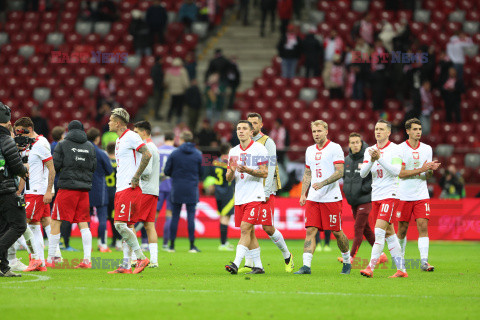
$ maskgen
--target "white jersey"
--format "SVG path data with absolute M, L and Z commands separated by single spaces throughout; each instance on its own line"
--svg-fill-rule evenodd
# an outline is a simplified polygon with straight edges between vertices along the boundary
M 49 171 L 45 165 L 45 163 L 53 159 L 52 157 L 50 145 L 47 139 L 41 135 L 36 138 L 36 142 L 32 145 L 31 149 L 21 152 L 22 157 L 24 156 L 28 156 L 29 173 L 29 177 L 28 182 L 29 188 L 25 190 L 25 194 L 43 195 L 46 193 L 48 184 L 48 177 Z
M 399 199 L 403 201 L 413 201 L 429 199 L 429 194 L 427 185 L 425 172 L 418 175 L 400 179 L 399 186 Z M 430 162 L 432 161 L 432 149 L 429 145 L 421 143 L 414 150 L 411 146 L 408 141 L 408 140 L 399 145 L 402 155 L 402 165 L 404 165 L 406 170 L 414 170 L 422 167 L 425 161 Z
M 335 171 L 335 164 L 344 164 L 344 154 L 340 145 L 329 140 L 327 140 L 323 148 L 320 149 L 316 144 L 307 148 L 305 156 L 306 165 L 311 171 L 311 185 L 308 192 L 307 200 L 317 202 L 325 203 L 341 201 L 342 200 L 342 196 L 338 180 L 318 190 L 313 189 L 313 184 L 322 182 L 331 176 Z
M 150 139 L 146 141 L 146 145 L 150 152 L 152 156 L 147 166 L 142 174 L 140 181 L 140 186 L 143 194 L 158 196 L 159 195 L 160 173 L 160 160 L 159 153 L 158 149 L 154 143 Z
M 264 178 L 256 177 L 246 173 L 241 173 L 236 170 L 235 173 L 235 193 L 234 197 L 235 201 L 235 205 L 240 205 L 252 202 L 265 201 L 264 184 Z M 244 149 L 239 144 L 230 150 L 228 158 L 230 164 L 230 160 L 236 161 L 238 165 L 243 165 L 254 170 L 258 169 L 260 165 L 267 164 L 268 166 L 268 153 L 266 148 L 261 144 L 252 140 L 250 144 Z
M 116 140 L 115 156 L 117 165 L 116 184 L 116 193 L 131 187 L 131 180 L 137 171 L 141 158 L 141 153 L 137 152 L 145 144 L 138 134 L 128 129 Z
M 379 161 L 375 161 L 370 170 L 372 174 L 372 201 L 378 201 L 391 198 L 398 199 L 398 187 L 399 181 L 398 177 L 392 174 L 383 168 Z M 397 165 L 401 165 L 401 153 L 398 145 L 390 141 L 382 148 L 378 148 L 377 145 L 367 148 L 364 154 L 364 159 L 363 166 L 371 162 L 371 157 L 368 150 L 377 149 L 380 151 L 381 157 L 386 163 L 394 165 L 392 162 L 400 161 Z M 391 160 L 396 159 L 395 161 Z

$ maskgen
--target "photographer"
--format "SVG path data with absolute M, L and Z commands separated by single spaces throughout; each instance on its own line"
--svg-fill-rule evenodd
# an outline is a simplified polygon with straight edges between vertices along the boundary
M 22 163 L 17 147 L 11 136 L 10 132 L 7 128 L 10 123 L 11 115 L 11 111 L 9 107 L 0 102 L 0 276 L 7 277 L 18 277 L 22 275 L 13 273 L 10 269 L 7 258 L 7 251 L 26 230 L 27 226 L 25 208 L 25 202 L 21 196 L 16 195 L 17 185 L 15 178 L 16 176 L 25 177 L 28 175 L 28 170 Z
M 459 199 L 464 198 L 464 180 L 461 176 L 457 171 L 454 165 L 450 165 L 444 173 L 444 174 L 440 179 L 439 184 L 442 190 L 440 197 L 442 199 Z

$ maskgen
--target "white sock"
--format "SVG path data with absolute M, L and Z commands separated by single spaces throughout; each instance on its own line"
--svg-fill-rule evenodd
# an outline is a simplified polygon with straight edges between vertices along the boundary
M 88 260 L 89 263 L 91 261 L 92 243 L 92 236 L 91 232 L 89 228 L 85 228 L 80 230 L 81 232 L 83 246 L 84 252 L 84 260 Z
M 29 226 L 28 224 L 25 233 L 24 231 L 23 238 L 25 239 L 26 245 L 27 250 L 33 260 L 37 260 L 38 259 L 38 255 L 36 249 L 34 241 L 34 235 L 32 231 Z
M 52 262 L 52 260 L 55 256 L 56 251 L 55 249 L 58 244 L 60 240 L 60 233 L 56 235 L 51 235 L 49 243 L 48 252 L 48 262 Z M 32 256 L 33 258 L 33 255 Z
M 244 266 L 253 267 L 254 267 L 254 262 L 252 256 L 251 250 L 248 250 L 245 256 L 245 262 Z
M 288 259 L 290 257 L 290 253 L 284 239 L 283 235 L 276 229 L 273 235 L 268 237 L 270 237 L 270 238 L 280 250 L 281 251 L 284 258 L 284 259 Z
M 263 269 L 263 266 L 261 261 L 260 252 L 261 251 L 260 247 L 255 249 L 250 250 L 252 254 L 253 262 L 254 260 L 254 265 L 256 268 L 260 268 Z
M 42 262 L 42 266 L 45 266 L 45 261 L 44 244 L 42 232 L 41 227 L 41 225 L 30 225 L 31 228 L 34 235 L 34 245 L 37 249 L 36 250 L 39 258 Z
M 27 249 L 27 251 L 29 250 L 27 245 L 26 242 L 26 241 L 23 235 L 17 240 L 20 245 Z
M 312 257 L 313 259 L 313 254 L 311 253 L 303 253 L 303 265 L 304 265 L 310 268 L 311 267 Z
M 137 238 L 135 234 L 131 229 L 127 227 L 126 223 L 117 223 L 116 222 L 115 227 L 121 235 L 123 239 L 127 244 L 135 253 L 137 258 L 140 259 L 144 260 L 146 258 L 139 246 Z M 127 257 L 130 258 L 130 255 Z M 124 258 L 125 260 L 125 255 Z
M 418 246 L 420 253 L 421 259 L 421 263 L 423 264 L 427 262 L 428 262 L 429 241 L 429 237 L 419 237 L 418 240 Z
M 138 259 L 135 249 L 132 248 L 132 254 L 131 258 L 133 262 L 134 261 Z M 131 229 L 135 237 L 135 241 L 138 243 L 137 237 L 136 236 L 137 232 L 133 226 Z M 140 249 L 141 251 L 141 247 L 139 247 Z
M 350 258 L 350 251 L 348 251 L 345 253 L 342 252 L 343 262 L 344 263 L 350 264 L 351 263 Z
M 403 261 L 403 257 L 401 252 L 401 248 L 397 237 L 395 234 L 385 239 L 387 243 L 388 247 L 388 248 L 397 268 L 399 270 L 406 272 L 405 267 Z
M 248 249 L 248 248 L 242 245 L 237 245 L 236 252 L 236 258 L 235 256 L 234 264 L 238 267 L 241 263 L 243 259 L 249 250 Z M 251 266 L 252 268 L 253 266 L 253 262 Z
M 15 244 L 14 244 L 8 249 L 7 255 L 7 259 L 11 265 L 15 263 L 17 259 L 16 257 L 16 253 Z
M 403 259 L 405 256 L 405 251 L 407 242 L 407 238 L 406 235 L 404 239 L 401 239 L 397 237 L 399 241 L 401 249 Z
M 150 259 L 151 263 L 158 263 L 158 243 L 149 243 Z
M 122 240 L 123 256 L 123 267 L 126 269 L 131 269 L 131 260 L 132 250 L 125 240 L 123 242 Z
M 51 226 L 49 225 L 44 228 L 48 241 L 50 240 L 51 232 Z
M 383 251 L 385 243 L 385 237 L 386 231 L 380 228 L 375 228 L 375 242 L 373 246 L 372 245 L 371 259 L 369 265 L 369 266 L 373 271 L 375 267 L 378 260 L 380 256 Z

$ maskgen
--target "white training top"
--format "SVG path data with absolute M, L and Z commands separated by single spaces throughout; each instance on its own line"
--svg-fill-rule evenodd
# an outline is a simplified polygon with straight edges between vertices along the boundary
M 246 173 L 241 173 L 236 170 L 235 173 L 235 193 L 234 197 L 235 201 L 235 205 L 241 205 L 247 203 L 260 201 L 261 202 L 265 201 L 264 184 L 264 178 L 256 177 Z M 251 142 L 244 150 L 240 144 L 232 148 L 229 153 L 229 164 L 231 160 L 236 161 L 238 165 L 243 165 L 254 170 L 258 169 L 260 165 L 267 164 L 269 163 L 267 149 L 261 144 L 252 140 Z
M 364 161 L 359 174 L 364 178 L 370 171 L 372 174 L 372 201 L 378 201 L 390 198 L 398 199 L 398 182 L 399 184 L 398 174 L 401 169 L 401 152 L 398 145 L 389 141 L 386 146 L 380 149 L 377 145 L 367 148 L 364 154 Z M 378 149 L 381 154 L 380 159 L 376 161 L 372 164 L 369 151 L 373 149 Z M 391 172 L 390 167 L 394 167 L 396 171 L 395 174 Z M 380 161 L 386 164 L 384 167 L 380 162 Z
M 29 189 L 25 189 L 25 194 L 43 195 L 46 193 L 48 184 L 48 177 L 49 171 L 45 165 L 45 163 L 53 159 L 51 152 L 50 144 L 46 138 L 40 135 L 36 139 L 30 150 L 23 151 L 21 154 L 23 158 L 23 156 L 28 156 L 29 174 Z
M 311 146 L 307 148 L 305 157 L 306 165 L 311 171 L 311 184 L 308 193 L 307 200 L 324 203 L 340 201 L 342 200 L 342 195 L 340 189 L 338 180 L 318 190 L 313 189 L 313 184 L 322 182 L 331 176 L 335 171 L 335 164 L 344 164 L 344 154 L 340 145 L 329 140 L 327 140 L 323 148 L 320 149 L 317 144 Z
M 418 175 L 400 179 L 399 184 L 399 199 L 403 201 L 413 201 L 429 199 L 429 194 L 426 179 L 426 175 L 425 172 Z M 402 165 L 405 165 L 405 170 L 414 170 L 422 167 L 425 161 L 430 162 L 432 161 L 432 150 L 431 146 L 420 142 L 416 149 L 413 149 L 407 140 L 399 145 L 402 155 Z
M 131 180 L 137 171 L 141 158 L 141 153 L 137 152 L 145 144 L 138 134 L 128 129 L 116 140 L 115 156 L 117 165 L 116 182 L 116 192 L 119 192 L 131 187 Z
M 152 155 L 149 163 L 142 174 L 140 181 L 140 186 L 143 194 L 158 196 L 159 195 L 160 173 L 160 160 L 159 153 L 158 149 L 154 143 L 150 139 L 146 141 L 146 145 Z

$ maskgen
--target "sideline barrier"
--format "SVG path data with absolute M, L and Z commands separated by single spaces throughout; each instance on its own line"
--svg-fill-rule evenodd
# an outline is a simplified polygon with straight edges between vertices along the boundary
M 429 223 L 429 236 L 431 240 L 480 240 L 480 199 L 445 200 L 431 199 L 431 217 Z M 303 239 L 305 235 L 304 222 L 304 208 L 299 205 L 297 198 L 282 198 L 278 197 L 274 200 L 276 204 L 274 222 L 275 227 L 281 231 L 286 239 Z M 214 197 L 201 197 L 197 206 L 196 221 L 196 237 L 219 238 L 219 216 L 216 211 L 216 203 Z M 343 199 L 342 227 L 348 238 L 353 239 L 354 222 L 350 206 Z M 179 237 L 188 237 L 185 208 L 181 215 L 178 232 Z M 157 220 L 157 231 L 160 238 L 163 233 L 163 225 L 165 213 L 164 207 Z M 229 239 L 239 238 L 240 233 L 239 229 L 234 227 L 233 219 L 232 217 L 229 229 Z M 418 235 L 414 220 L 410 226 L 407 236 L 409 240 L 416 240 Z M 91 225 L 92 235 L 96 236 L 98 221 L 93 217 Z M 259 238 L 267 238 L 266 234 L 258 229 L 256 233 Z M 79 231 L 76 227 L 71 235 L 80 236 Z

